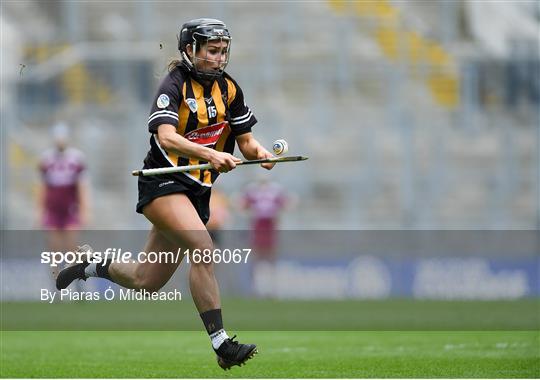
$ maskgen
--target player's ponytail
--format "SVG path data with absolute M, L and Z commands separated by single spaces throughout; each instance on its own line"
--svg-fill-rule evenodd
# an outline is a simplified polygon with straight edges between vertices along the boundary
M 181 65 L 181 60 L 175 58 L 173 59 L 172 59 L 168 65 L 168 71 L 171 72 L 177 67 Z

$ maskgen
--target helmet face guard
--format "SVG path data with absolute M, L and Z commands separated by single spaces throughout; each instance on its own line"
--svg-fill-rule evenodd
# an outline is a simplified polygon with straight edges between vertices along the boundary
M 194 37 L 197 34 L 194 34 L 193 51 L 193 56 L 192 60 L 194 70 L 196 74 L 200 77 L 204 79 L 214 79 L 222 75 L 229 61 L 230 49 L 230 38 L 226 37 L 218 37 L 206 38 L 206 42 L 201 42 L 201 36 Z M 217 61 L 208 58 L 208 49 L 204 57 L 197 56 L 197 53 L 206 46 L 211 41 L 218 41 L 222 46 L 222 42 L 226 42 L 227 45 L 225 58 L 223 61 L 219 60 L 219 69 L 216 70 L 206 71 L 199 70 L 197 67 L 198 62 L 215 62 Z
M 182 57 L 182 65 L 191 72 L 193 73 L 196 78 L 200 78 L 206 80 L 212 80 L 220 77 L 223 73 L 229 61 L 230 52 L 231 38 L 226 26 L 223 22 L 213 19 L 195 19 L 183 25 L 181 31 L 179 39 L 179 47 Z M 225 59 L 219 62 L 219 68 L 216 70 L 202 70 L 198 68 L 200 62 L 217 62 L 208 58 L 208 50 L 204 56 L 198 55 L 207 45 L 210 41 L 218 41 L 221 49 L 222 42 L 226 42 L 227 46 Z M 187 49 L 188 44 L 192 46 L 192 59 L 188 56 Z

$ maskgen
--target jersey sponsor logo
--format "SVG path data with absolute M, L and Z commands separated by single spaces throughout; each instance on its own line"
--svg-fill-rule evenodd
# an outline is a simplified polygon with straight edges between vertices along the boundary
M 185 138 L 200 145 L 207 146 L 214 146 L 217 142 L 223 132 L 228 126 L 228 122 L 224 121 L 216 124 L 194 130 L 184 135 Z
M 167 107 L 170 104 L 170 100 L 167 94 L 161 94 L 158 98 L 156 103 L 158 108 L 163 109 Z
M 185 101 L 189 108 L 193 113 L 197 112 L 198 107 L 197 104 L 196 99 L 192 98 L 187 98 Z

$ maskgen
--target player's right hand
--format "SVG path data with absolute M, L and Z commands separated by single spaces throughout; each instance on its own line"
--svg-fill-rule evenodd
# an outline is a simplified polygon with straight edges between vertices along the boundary
M 236 163 L 241 162 L 240 159 L 228 153 L 215 151 L 211 157 L 209 161 L 213 168 L 219 172 L 224 173 L 228 172 L 236 167 Z

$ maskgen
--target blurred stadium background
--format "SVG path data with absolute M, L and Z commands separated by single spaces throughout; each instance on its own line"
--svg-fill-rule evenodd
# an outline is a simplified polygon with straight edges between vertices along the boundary
M 311 251 L 296 256 L 282 248 L 283 280 L 303 279 L 277 293 L 283 297 L 368 298 L 411 296 L 434 298 L 519 298 L 538 295 L 538 242 L 536 233 L 540 224 L 539 161 L 540 58 L 539 51 L 540 4 L 536 1 L 329 1 L 313 2 L 153 2 L 3 1 L 1 5 L 2 65 L 1 71 L 2 229 L 6 239 L 18 244 L 3 244 L 3 299 L 35 299 L 35 291 L 15 289 L 9 279 L 31 264 L 37 270 L 31 275 L 37 288 L 46 281 L 44 267 L 36 261 L 39 244 L 21 250 L 21 230 L 33 230 L 35 191 L 39 178 L 36 168 L 40 153 L 51 144 L 50 127 L 60 120 L 70 124 L 74 145 L 86 153 L 94 219 L 88 229 L 130 231 L 147 229 L 148 222 L 135 212 L 137 186 L 129 171 L 140 167 L 149 145 L 146 122 L 155 90 L 171 58 L 176 56 L 176 36 L 183 21 L 204 16 L 225 20 L 233 37 L 232 56 L 227 71 L 238 80 L 259 123 L 253 131 L 267 147 L 278 137 L 289 141 L 290 153 L 310 156 L 306 163 L 280 166 L 267 175 L 300 199 L 294 209 L 283 214 L 281 228 L 292 236 L 299 230 L 350 231 L 344 240 L 326 240 L 326 251 L 309 237 Z M 400 242 L 374 253 L 360 247 L 376 247 L 387 238 L 374 239 L 371 246 L 354 245 L 360 230 L 523 230 L 531 232 L 521 240 L 513 234 L 506 248 L 476 255 L 483 241 L 476 237 L 470 249 L 410 250 L 407 258 Z M 237 192 L 258 176 L 256 169 L 245 168 L 220 178 L 217 186 L 229 195 Z M 245 230 L 249 225 L 247 216 L 236 212 L 227 230 Z M 449 287 L 430 292 L 444 273 Z M 320 283 L 312 293 L 289 291 Z M 242 289 L 241 284 L 224 282 L 225 289 Z M 231 281 L 244 278 L 231 273 Z M 328 250 L 335 251 L 329 263 Z M 465 282 L 466 288 L 451 288 Z M 427 247 L 439 247 L 437 240 Z

